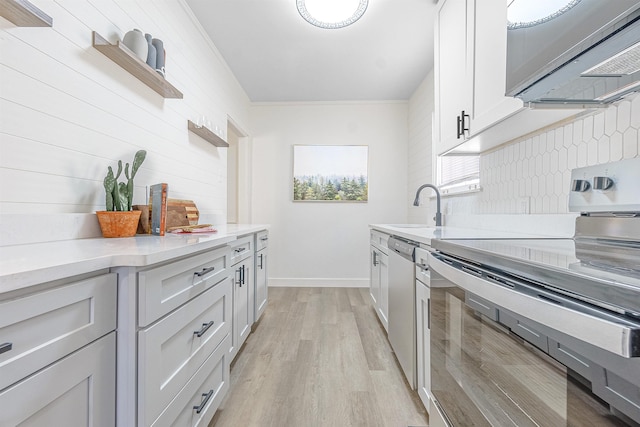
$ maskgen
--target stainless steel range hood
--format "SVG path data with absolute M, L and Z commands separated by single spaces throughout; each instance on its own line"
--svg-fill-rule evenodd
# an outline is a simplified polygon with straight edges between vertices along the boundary
M 518 97 L 533 107 L 575 107 L 580 104 L 589 107 L 608 104 L 632 92 L 640 91 L 640 3 L 636 0 L 574 0 L 573 5 L 562 13 L 533 23 L 521 24 L 510 24 L 507 37 L 507 74 L 506 95 Z

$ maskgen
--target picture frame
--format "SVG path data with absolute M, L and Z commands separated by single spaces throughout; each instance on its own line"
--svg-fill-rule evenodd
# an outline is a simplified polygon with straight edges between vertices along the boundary
M 292 196 L 294 202 L 368 202 L 368 146 L 358 145 L 293 145 L 293 192 Z

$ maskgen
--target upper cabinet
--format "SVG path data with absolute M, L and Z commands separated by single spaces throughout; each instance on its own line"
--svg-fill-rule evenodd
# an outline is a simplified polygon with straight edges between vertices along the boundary
M 440 0 L 435 25 L 435 133 L 437 154 L 454 153 L 479 153 L 575 114 L 580 110 L 533 110 L 525 106 L 520 99 L 505 96 L 506 62 L 507 3 L 503 0 Z

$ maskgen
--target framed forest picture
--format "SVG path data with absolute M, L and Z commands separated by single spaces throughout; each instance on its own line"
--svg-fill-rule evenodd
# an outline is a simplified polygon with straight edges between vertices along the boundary
M 299 145 L 293 145 L 293 201 L 300 201 L 363 202 L 368 202 L 368 146 Z

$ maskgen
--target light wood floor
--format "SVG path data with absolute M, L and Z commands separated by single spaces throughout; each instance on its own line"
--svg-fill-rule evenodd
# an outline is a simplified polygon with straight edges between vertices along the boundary
M 371 426 L 390 427 L 427 426 L 428 417 L 416 393 L 408 387 L 393 354 L 383 329 L 370 304 L 367 288 L 269 288 L 269 304 L 254 332 L 250 335 L 231 369 L 231 389 L 209 427 L 294 426 L 298 427 L 325 426 Z

